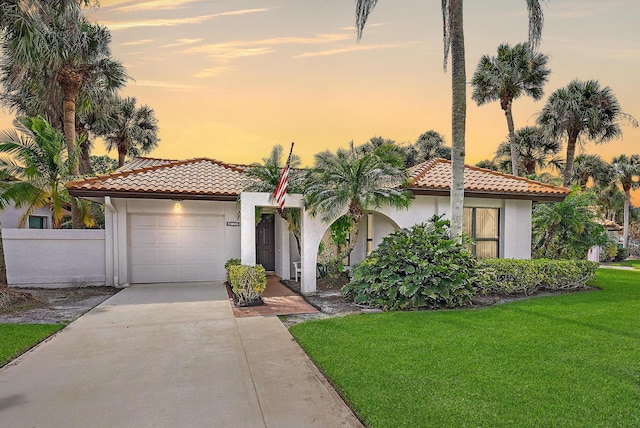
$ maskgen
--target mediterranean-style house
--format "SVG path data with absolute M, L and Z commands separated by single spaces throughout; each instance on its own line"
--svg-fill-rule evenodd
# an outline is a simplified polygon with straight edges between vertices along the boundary
M 222 281 L 225 277 L 224 263 L 231 258 L 240 258 L 243 264 L 261 264 L 285 279 L 294 275 L 294 263 L 301 268 L 301 290 L 306 294 L 315 292 L 318 250 L 320 242 L 330 225 L 311 215 L 304 208 L 303 195 L 287 194 L 284 207 L 301 209 L 301 255 L 285 221 L 276 214 L 276 204 L 269 193 L 254 193 L 242 191 L 250 180 L 246 173 L 249 167 L 205 158 L 178 160 L 136 158 L 112 174 L 70 182 L 67 186 L 71 195 L 103 203 L 105 207 L 106 284 L 121 287 L 134 283 L 201 281 Z M 479 257 L 530 258 L 532 203 L 561 201 L 570 190 L 471 166 L 465 166 L 464 229 L 475 241 L 474 250 Z M 425 221 L 435 214 L 448 214 L 451 161 L 434 159 L 411 168 L 408 189 L 414 197 L 408 210 L 398 210 L 387 207 L 367 213 L 358 241 L 349 261 L 351 265 L 359 262 L 392 231 Z

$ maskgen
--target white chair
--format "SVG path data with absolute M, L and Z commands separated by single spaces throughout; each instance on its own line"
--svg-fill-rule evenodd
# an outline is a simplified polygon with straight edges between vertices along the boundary
M 298 282 L 299 280 L 299 276 L 301 276 L 301 261 L 296 261 L 298 262 L 293 262 L 295 278 L 295 281 Z

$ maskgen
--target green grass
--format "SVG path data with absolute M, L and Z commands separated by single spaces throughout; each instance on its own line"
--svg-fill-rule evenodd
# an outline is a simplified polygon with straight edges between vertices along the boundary
M 357 315 L 308 322 L 291 327 L 292 333 L 310 356 L 327 374 L 361 419 L 370 427 L 598 427 L 640 427 L 640 271 L 598 270 L 596 284 L 602 290 L 530 299 L 481 309 L 408 312 Z
M 0 324 L 0 367 L 4 365 L 24 352 L 37 344 L 52 334 L 63 328 L 65 324 Z
M 616 266 L 621 266 L 632 267 L 635 269 L 639 269 L 640 271 L 640 260 L 625 260 L 627 261 L 609 263 L 609 265 Z

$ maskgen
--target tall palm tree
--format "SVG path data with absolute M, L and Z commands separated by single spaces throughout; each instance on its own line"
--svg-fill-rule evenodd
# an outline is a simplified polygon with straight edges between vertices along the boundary
M 47 113 L 62 111 L 63 125 L 62 127 L 69 153 L 75 152 L 76 136 L 75 120 L 76 116 L 76 103 L 80 89 L 103 88 L 114 90 L 122 86 L 128 77 L 121 64 L 111 58 L 109 45 L 112 38 L 107 28 L 90 22 L 81 14 L 76 1 L 57 1 L 55 2 L 29 2 L 28 6 L 18 7 L 13 13 L 11 24 L 5 25 L 2 46 L 4 53 L 2 65 L 2 82 L 5 87 L 4 101 L 11 107 L 16 108 L 20 102 L 19 97 L 23 92 L 24 86 L 38 81 L 47 93 Z M 78 174 L 77 165 L 73 165 L 73 172 Z
M 450 198 L 451 232 L 452 236 L 462 236 L 462 219 L 464 192 L 464 168 L 466 117 L 466 79 L 463 22 L 463 0 L 441 0 L 441 7 L 443 18 L 444 67 L 446 72 L 447 60 L 451 51 L 452 76 L 452 177 Z M 539 0 L 526 0 L 529 16 L 529 44 L 531 52 L 535 52 L 541 36 L 543 21 L 543 15 Z M 356 23 L 357 39 L 361 39 L 364 27 L 371 12 L 379 0 L 356 0 Z
M 625 195 L 624 208 L 624 221 L 623 244 L 624 248 L 628 248 L 629 228 L 630 190 L 640 188 L 640 155 L 635 154 L 628 157 L 623 154 L 613 159 L 612 164 L 615 178 L 622 186 Z
M 282 145 L 276 143 L 273 147 L 268 157 L 262 159 L 262 164 L 255 162 L 247 172 L 247 176 L 255 179 L 245 186 L 244 191 L 253 192 L 261 192 L 273 194 L 277 188 L 285 163 L 283 162 L 284 150 Z M 299 254 L 301 250 L 300 243 L 300 211 L 296 208 L 278 208 L 278 213 L 280 217 L 287 221 L 289 229 L 294 235 L 297 245 Z M 292 154 L 289 165 L 291 169 L 289 173 L 288 190 L 289 193 L 303 193 L 303 178 L 299 168 L 301 164 L 301 160 L 298 155 Z
M 43 104 L 38 113 L 45 113 L 57 127 L 58 117 L 62 117 L 61 125 L 69 153 L 74 153 L 77 145 L 75 120 L 77 96 L 82 89 L 97 87 L 113 90 L 122 86 L 127 77 L 121 64 L 111 58 L 109 45 L 111 40 L 110 32 L 104 27 L 89 22 L 80 12 L 80 5 L 89 2 L 68 0 L 48 1 L 17 1 L 10 7 L 3 9 L 0 21 L 3 30 L 1 45 L 3 51 L 0 80 L 4 87 L 2 102 L 13 109 L 19 109 L 25 92 L 31 96 L 31 101 Z M 73 198 L 71 203 L 74 229 L 82 227 L 81 214 Z M 72 173 L 79 175 L 79 166 L 76 157 L 72 156 Z M 29 88 L 37 88 L 37 94 L 29 94 Z
M 592 179 L 594 184 L 600 186 L 606 186 L 612 182 L 613 172 L 610 164 L 604 161 L 599 155 L 591 154 L 581 154 L 575 157 L 574 162 L 573 175 L 572 182 L 580 185 L 583 190 L 585 190 L 590 179 Z
M 563 182 L 565 186 L 569 186 L 573 175 L 575 151 L 577 143 L 584 139 L 592 140 L 597 144 L 604 143 L 620 137 L 622 133 L 620 125 L 623 120 L 629 121 L 633 126 L 637 126 L 637 121 L 631 116 L 623 112 L 616 98 L 609 86 L 602 88 L 597 80 L 582 81 L 574 80 L 565 87 L 557 90 L 550 96 L 537 118 L 537 123 L 542 126 L 550 136 L 558 138 L 566 137 L 567 141 L 565 168 Z
M 410 203 L 410 195 L 400 186 L 407 175 L 406 171 L 386 161 L 374 151 L 361 152 L 351 143 L 348 149 L 338 149 L 335 154 L 327 150 L 315 155 L 314 166 L 306 178 L 305 205 L 313 216 L 320 214 L 326 223 L 332 222 L 347 208 L 346 215 L 352 226 L 351 241 L 336 258 L 341 260 L 349 255 L 357 243 L 360 221 L 367 210 L 375 209 L 386 205 L 398 208 L 407 208 Z
M 512 111 L 513 101 L 524 94 L 531 97 L 535 100 L 541 99 L 544 93 L 543 88 L 551 71 L 547 68 L 548 56 L 540 53 L 530 53 L 527 44 L 521 43 L 512 47 L 508 44 L 502 44 L 498 47 L 497 56 L 493 57 L 486 55 L 481 57 L 471 81 L 474 88 L 472 98 L 479 106 L 486 103 L 499 100 L 501 108 L 504 112 L 507 122 L 511 152 L 512 173 L 518 176 L 518 165 L 515 130 Z
M 158 123 L 153 109 L 146 105 L 136 107 L 136 97 L 128 97 L 123 99 L 115 97 L 113 102 L 111 124 L 109 130 L 105 136 L 105 141 L 108 152 L 115 148 L 118 153 L 118 166 L 124 166 L 126 156 L 134 157 L 143 154 L 148 153 L 158 145 Z
M 523 170 L 528 175 L 532 175 L 536 174 L 537 169 L 551 166 L 561 171 L 563 164 L 562 160 L 556 156 L 560 151 L 560 145 L 557 140 L 546 137 L 540 128 L 536 127 L 525 127 L 518 130 L 514 133 L 514 138 L 516 152 L 515 155 L 519 170 Z M 501 164 L 500 159 L 508 159 L 502 169 L 511 172 L 513 156 L 511 141 L 500 143 L 496 152 L 496 161 Z

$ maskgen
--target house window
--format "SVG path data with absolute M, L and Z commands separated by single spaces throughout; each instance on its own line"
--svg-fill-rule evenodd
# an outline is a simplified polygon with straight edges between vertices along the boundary
M 366 248 L 366 256 L 370 255 L 373 250 L 373 234 L 374 228 L 373 213 L 368 213 L 367 216 L 367 225 Z
M 28 219 L 28 228 L 31 229 L 45 229 L 47 226 L 46 222 L 47 218 L 48 217 L 40 216 L 29 216 Z
M 482 259 L 499 257 L 499 208 L 471 208 L 465 207 L 463 213 L 463 232 L 472 238 L 474 242 L 472 249 L 473 254 Z

